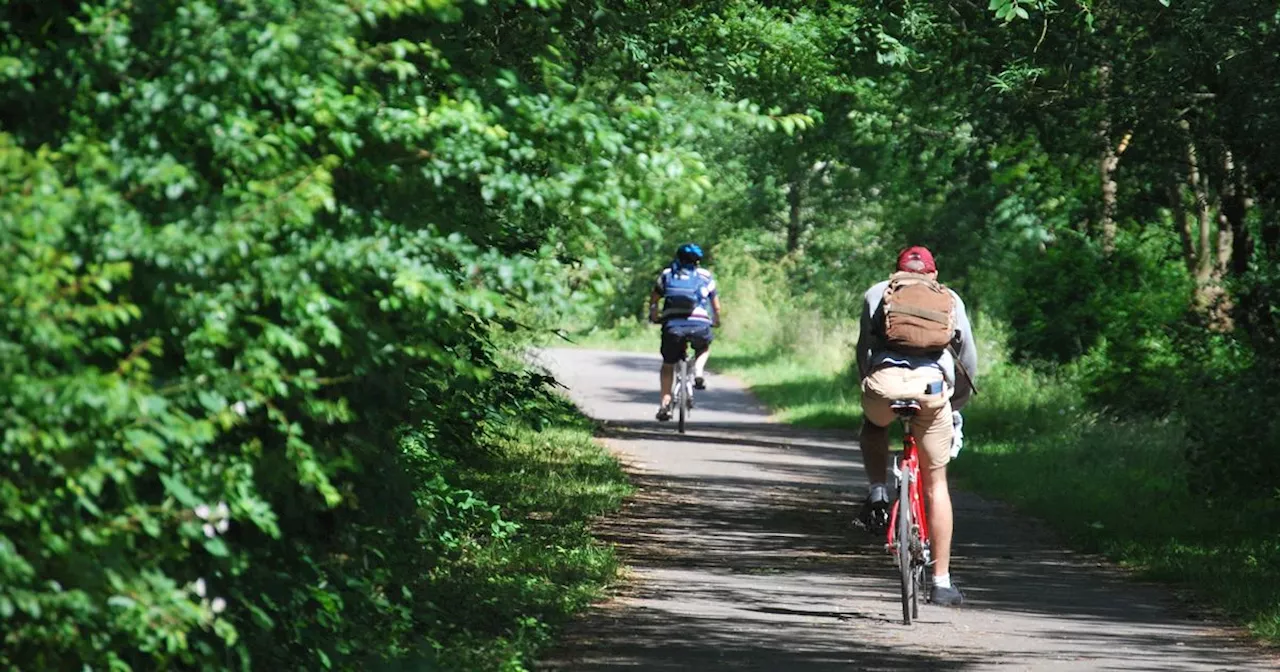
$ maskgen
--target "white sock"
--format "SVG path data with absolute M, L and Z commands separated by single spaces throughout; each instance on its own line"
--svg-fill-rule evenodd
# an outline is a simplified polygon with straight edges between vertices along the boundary
M 872 501 L 888 502 L 889 498 L 887 492 L 887 487 L 885 483 L 872 483 L 869 487 L 869 500 Z
M 933 576 L 933 586 L 940 588 L 951 588 L 952 586 L 949 573 L 938 575 Z

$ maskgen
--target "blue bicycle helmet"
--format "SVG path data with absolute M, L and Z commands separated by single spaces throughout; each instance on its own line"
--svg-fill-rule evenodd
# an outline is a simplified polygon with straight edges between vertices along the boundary
M 698 262 L 703 258 L 703 251 L 697 244 L 691 243 L 686 243 L 677 248 L 675 256 L 677 262 L 684 266 L 692 266 Z

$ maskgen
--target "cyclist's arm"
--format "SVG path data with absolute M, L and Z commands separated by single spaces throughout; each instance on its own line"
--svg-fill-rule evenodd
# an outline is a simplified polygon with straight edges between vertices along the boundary
M 953 411 L 961 411 L 970 400 L 975 390 L 973 377 L 977 372 L 977 349 L 972 330 L 963 301 L 956 294 L 956 323 L 958 335 L 954 350 L 957 361 L 955 367 L 955 387 L 951 402 Z
M 976 377 L 978 366 L 977 349 L 970 322 L 967 316 L 967 310 L 962 300 L 956 294 L 956 323 L 959 334 L 959 342 L 956 350 L 961 364 L 971 376 Z
M 656 323 L 660 322 L 660 317 L 659 304 L 665 291 L 664 282 L 668 271 L 662 271 L 657 277 L 652 287 L 649 299 L 649 322 Z
M 718 293 L 713 293 L 711 296 L 711 302 L 713 310 L 713 327 L 719 327 L 721 323 L 721 305 Z

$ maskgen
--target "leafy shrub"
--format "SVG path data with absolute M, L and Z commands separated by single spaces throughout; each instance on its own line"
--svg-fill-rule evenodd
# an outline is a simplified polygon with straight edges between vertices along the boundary
M 252 0 L 234 3 L 191 0 L 159 6 L 109 0 L 96 3 L 9 3 L 0 9 L 0 103 L 6 111 L 0 148 L 0 382 L 3 410 L 0 551 L 0 666 L 11 669 L 355 669 L 448 645 L 448 612 L 432 596 L 449 564 L 512 532 L 499 511 L 450 477 L 467 456 L 484 449 L 487 427 L 522 414 L 541 399 L 542 379 L 505 371 L 499 357 L 523 318 L 563 306 L 576 259 L 597 256 L 606 241 L 652 234 L 655 212 L 692 203 L 706 187 L 702 158 L 678 142 L 689 123 L 643 85 L 621 91 L 587 80 L 555 46 L 582 17 L 512 3 Z M 713 109 L 716 124 L 775 122 L 752 108 L 725 103 Z M 477 25 L 497 28 L 484 46 L 472 40 Z
M 1132 237 L 1122 234 L 1116 251 L 1108 258 L 1083 236 L 1068 235 L 1018 268 L 1010 290 L 1012 297 L 1009 303 L 1012 353 L 1018 361 L 1061 364 L 1077 360 L 1073 368 L 1093 400 L 1125 409 L 1157 414 L 1168 411 L 1173 405 L 1182 360 L 1178 335 L 1190 303 L 1191 282 L 1178 266 L 1171 236 Z

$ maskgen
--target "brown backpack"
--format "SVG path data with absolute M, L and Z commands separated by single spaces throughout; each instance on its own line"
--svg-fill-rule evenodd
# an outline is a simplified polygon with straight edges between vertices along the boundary
M 955 333 L 955 301 L 950 291 L 928 275 L 900 272 L 892 275 L 881 302 L 883 333 L 889 350 L 907 354 L 924 355 L 938 355 L 950 345 Z

